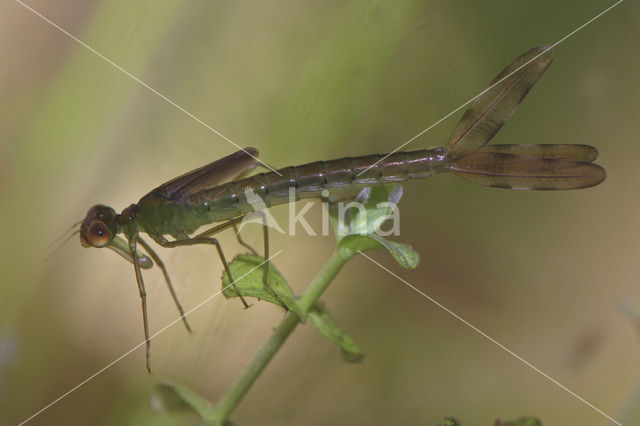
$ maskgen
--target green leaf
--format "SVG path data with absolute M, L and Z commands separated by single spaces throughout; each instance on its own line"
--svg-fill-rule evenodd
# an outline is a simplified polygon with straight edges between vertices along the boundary
M 353 205 L 349 207 L 349 203 L 344 204 L 340 209 L 336 203 L 329 204 L 330 219 L 333 226 L 336 237 L 339 241 L 347 235 L 375 233 L 390 216 L 393 210 L 390 204 L 397 204 L 402 196 L 402 187 L 398 184 L 392 185 L 382 185 L 371 188 L 364 188 L 356 197 L 353 201 Z
M 348 249 L 354 251 L 364 251 L 381 248 L 381 244 L 376 240 L 372 238 L 368 235 L 347 235 L 341 240 L 339 244 L 339 248 Z
M 402 196 L 402 185 L 394 185 L 384 185 L 363 189 L 353 201 L 362 207 L 358 208 L 348 208 L 341 216 L 339 207 L 334 203 L 329 206 L 330 217 L 338 243 L 339 248 L 348 250 L 352 252 L 363 251 L 379 248 L 385 248 L 403 268 L 416 268 L 419 262 L 419 255 L 408 245 L 387 240 L 376 233 L 393 212 L 393 205 L 397 204 Z
M 334 203 L 330 203 L 328 207 L 329 213 L 329 217 L 331 224 L 333 228 L 334 234 L 338 243 L 346 236 L 349 235 L 350 231 L 348 225 L 345 221 L 341 221 L 339 218 L 338 204 Z
M 311 322 L 322 334 L 335 343 L 341 348 L 342 354 L 345 361 L 354 363 L 362 361 L 364 356 L 360 349 L 352 337 L 343 332 L 334 320 L 325 309 L 318 304 L 314 304 L 308 315 Z
M 364 251 L 379 248 L 385 248 L 402 267 L 409 269 L 414 269 L 418 266 L 420 257 L 418 253 L 409 245 L 387 240 L 376 234 L 369 234 L 365 235 L 351 235 L 347 236 L 340 241 L 339 247 L 355 251 Z
M 402 267 L 409 269 L 414 269 L 418 266 L 420 258 L 419 254 L 409 245 L 387 240 L 376 234 L 371 234 L 367 236 L 376 241 L 387 250 Z
M 439 426 L 461 426 L 461 424 L 456 418 L 452 417 L 445 417 L 443 421 Z
M 226 273 L 223 272 L 222 281 L 223 293 L 226 298 L 238 297 L 238 289 L 244 297 L 254 297 L 280 306 L 284 305 L 287 309 L 296 313 L 301 319 L 304 318 L 304 314 L 296 302 L 292 291 L 284 277 L 280 274 L 272 263 L 269 264 L 267 279 L 268 287 L 263 284 L 263 271 L 266 264 L 261 265 L 265 260 L 261 257 L 250 254 L 242 254 L 235 257 L 229 266 L 232 275 L 236 281 L 234 285 L 231 285 Z
M 211 418 L 213 412 L 213 408 L 211 404 L 190 390 L 180 385 L 168 383 L 161 383 L 156 385 L 151 395 L 151 405 L 154 410 L 165 413 L 171 413 L 188 411 L 192 411 L 199 415 L 201 419 L 206 421 Z
M 350 224 L 351 234 L 361 234 L 376 233 L 393 212 L 393 210 L 390 204 L 396 205 L 402 196 L 402 186 L 398 184 L 390 185 L 384 185 L 378 186 L 371 188 L 366 188 L 357 196 L 355 201 L 364 204 L 364 210 L 358 210 Z

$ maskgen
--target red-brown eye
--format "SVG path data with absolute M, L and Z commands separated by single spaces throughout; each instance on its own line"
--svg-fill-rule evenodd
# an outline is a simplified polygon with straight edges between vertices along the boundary
M 111 233 L 104 223 L 100 221 L 93 221 L 90 225 L 87 231 L 87 240 L 92 246 L 97 247 L 103 247 L 108 244 L 111 240 Z

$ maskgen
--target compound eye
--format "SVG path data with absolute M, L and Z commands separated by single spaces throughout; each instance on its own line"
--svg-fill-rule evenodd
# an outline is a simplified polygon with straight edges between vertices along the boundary
M 93 246 L 98 248 L 103 247 L 108 244 L 111 240 L 111 232 L 103 222 L 99 221 L 95 221 L 90 224 L 87 233 L 87 241 Z

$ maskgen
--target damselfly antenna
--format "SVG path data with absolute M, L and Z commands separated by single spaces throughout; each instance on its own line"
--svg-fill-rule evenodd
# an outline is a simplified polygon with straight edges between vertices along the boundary
M 70 228 L 61 235 L 54 240 L 46 247 L 45 252 L 48 250 L 58 242 L 63 239 L 64 239 L 62 243 L 49 254 L 44 257 L 43 262 L 46 261 L 60 250 L 69 240 L 80 232 L 79 226 L 82 222 L 82 219 L 73 224 Z M 67 236 L 71 232 L 71 234 Z

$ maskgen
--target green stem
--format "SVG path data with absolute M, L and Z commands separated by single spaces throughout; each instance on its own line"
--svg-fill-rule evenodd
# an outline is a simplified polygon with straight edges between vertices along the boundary
M 261 373 L 300 322 L 299 317 L 294 312 L 289 311 L 251 362 L 215 405 L 212 418 L 207 419 L 221 425 L 227 419 Z M 343 265 L 358 252 L 346 249 L 338 249 L 331 257 L 303 295 L 298 301 L 299 306 L 305 315 L 331 283 Z

